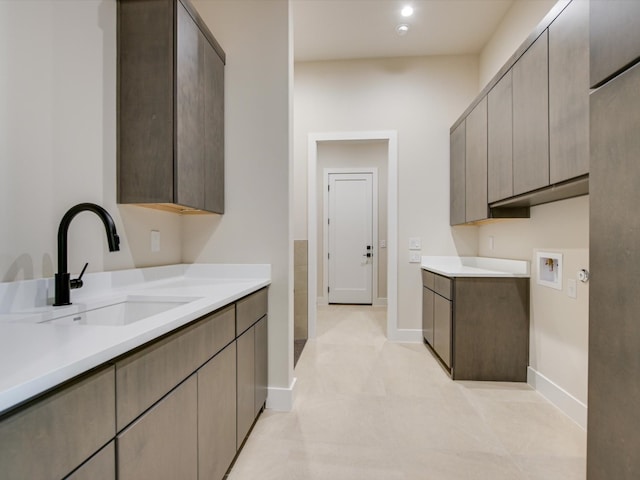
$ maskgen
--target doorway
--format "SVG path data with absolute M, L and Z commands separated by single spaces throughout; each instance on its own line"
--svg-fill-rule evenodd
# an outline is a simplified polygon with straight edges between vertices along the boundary
M 325 228 L 324 247 L 326 254 L 324 283 L 327 292 L 328 304 L 355 304 L 372 305 L 374 289 L 377 295 L 377 262 L 377 236 L 377 169 L 369 168 L 362 171 L 355 169 L 325 169 L 325 193 L 324 224 Z
M 380 250 L 380 257 L 384 257 L 386 267 L 377 279 L 380 288 L 384 289 L 384 302 L 377 305 L 386 305 L 387 313 L 387 338 L 393 341 L 404 340 L 403 331 L 398 331 L 397 318 L 397 272 L 398 268 L 397 249 L 397 209 L 398 195 L 397 186 L 398 166 L 397 162 L 398 154 L 397 133 L 393 131 L 371 131 L 367 132 L 341 132 L 309 134 L 308 151 L 308 200 L 307 205 L 308 249 L 308 338 L 316 338 L 316 325 L 317 305 L 322 303 L 323 276 L 327 274 L 324 266 L 323 232 L 319 227 L 322 220 L 323 192 L 322 170 L 318 171 L 320 159 L 319 150 L 322 145 L 338 143 L 366 142 L 378 142 L 383 145 L 386 179 L 380 181 L 380 188 L 385 187 L 386 199 L 379 202 L 385 209 L 386 225 L 380 225 L 379 231 L 383 232 L 384 248 Z M 376 304 L 374 285 L 374 306 Z

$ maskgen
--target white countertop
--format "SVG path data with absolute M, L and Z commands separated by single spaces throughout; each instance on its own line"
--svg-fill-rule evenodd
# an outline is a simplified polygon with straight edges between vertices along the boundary
M 523 260 L 513 260 L 485 257 L 467 257 L 445 256 L 422 256 L 421 268 L 448 277 L 515 277 L 530 278 L 530 272 L 529 261 Z
M 50 305 L 53 294 L 53 279 L 44 279 L 0 284 L 0 413 L 112 359 L 215 310 L 231 303 L 271 283 L 270 265 L 236 265 L 192 264 L 87 274 L 83 277 L 84 287 L 71 293 L 72 306 L 54 307 Z M 190 302 L 130 324 L 118 326 L 88 325 L 56 325 L 46 320 L 75 313 L 124 295 L 139 295 L 158 298 L 179 297 Z

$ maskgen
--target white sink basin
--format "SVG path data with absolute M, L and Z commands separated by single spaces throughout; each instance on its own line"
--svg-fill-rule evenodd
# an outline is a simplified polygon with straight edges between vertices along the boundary
M 115 303 L 51 319 L 36 322 L 45 325 L 80 325 L 103 326 L 124 326 L 170 310 L 199 299 L 195 297 L 162 297 L 155 299 L 144 297 L 128 296 Z

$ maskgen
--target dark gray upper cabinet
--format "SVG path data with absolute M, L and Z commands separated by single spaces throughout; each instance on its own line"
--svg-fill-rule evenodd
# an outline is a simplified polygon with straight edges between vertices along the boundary
M 640 330 L 638 326 L 638 313 L 640 306 L 637 283 L 638 263 L 640 256 L 640 216 L 633 213 L 640 203 L 640 191 L 637 180 L 640 174 L 640 136 L 637 129 L 640 124 L 640 65 L 636 65 L 590 95 L 590 189 L 589 250 L 591 275 L 589 293 L 589 348 L 587 464 L 587 480 L 638 479 L 640 474 L 640 457 L 637 450 L 640 443 L 639 414 L 640 396 Z
M 465 173 L 466 165 L 466 161 L 465 157 L 466 153 L 466 144 L 465 121 L 462 121 L 450 135 L 450 224 L 455 225 L 464 224 L 466 220 L 465 208 L 466 200 Z
M 520 194 L 544 187 L 549 185 L 549 131 L 548 98 L 548 46 L 547 31 L 545 31 L 520 58 L 513 67 L 513 183 L 514 195 Z
M 487 219 L 488 215 L 487 186 L 487 100 L 485 96 L 466 118 L 466 157 L 465 180 L 466 203 L 465 214 L 466 221 L 470 222 Z
M 550 183 L 554 184 L 589 173 L 589 4 L 587 0 L 573 0 L 549 27 L 549 147 Z
M 640 34 L 640 2 L 633 0 L 596 0 L 590 2 L 590 83 L 593 88 L 599 86 L 629 66 L 638 61 L 640 57 Z
M 513 151 L 513 124 L 512 72 L 510 69 L 488 94 L 488 127 L 488 203 L 511 197 L 513 193 L 513 178 L 512 173 Z
M 118 0 L 118 73 L 119 91 L 118 114 L 118 199 L 120 203 L 131 203 L 183 212 L 195 210 L 224 213 L 224 53 L 200 17 L 187 0 Z

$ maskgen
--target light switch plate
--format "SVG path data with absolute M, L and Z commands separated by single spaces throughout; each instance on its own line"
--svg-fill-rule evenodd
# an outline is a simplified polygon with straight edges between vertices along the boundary
M 421 250 L 421 238 L 417 237 L 410 237 L 409 240 L 409 249 L 412 250 Z
M 576 299 L 577 297 L 577 287 L 576 280 L 574 279 L 568 279 L 567 282 L 567 295 L 571 298 Z
M 379 247 L 382 248 L 386 248 L 386 240 L 380 240 L 379 243 Z

